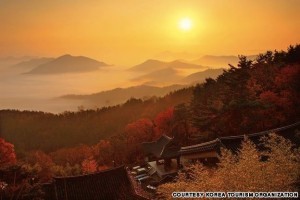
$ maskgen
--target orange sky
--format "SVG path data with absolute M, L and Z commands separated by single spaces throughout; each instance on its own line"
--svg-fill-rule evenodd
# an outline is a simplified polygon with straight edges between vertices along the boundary
M 67 53 L 75 55 L 86 55 L 109 63 L 129 65 L 136 64 L 163 51 L 182 52 L 187 52 L 198 55 L 205 54 L 226 55 L 247 54 L 254 54 L 267 50 L 286 49 L 288 45 L 300 43 L 300 1 L 296 0 L 212 0 L 102 0 L 28 0 L 24 1 L 14 0 L 0 0 L 0 57 L 12 55 L 17 56 L 27 55 L 36 56 L 57 56 Z M 188 16 L 193 22 L 192 30 L 184 32 L 178 28 L 178 20 Z

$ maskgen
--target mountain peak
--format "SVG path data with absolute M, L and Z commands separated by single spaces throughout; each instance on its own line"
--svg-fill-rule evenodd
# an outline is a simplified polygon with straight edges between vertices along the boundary
M 65 54 L 57 58 L 62 58 L 75 57 L 69 54 Z
M 203 67 L 204 66 L 193 64 L 192 64 L 183 60 L 174 60 L 170 62 L 166 62 L 158 60 L 150 59 L 149 59 L 144 62 L 129 69 L 132 71 L 143 72 L 153 72 L 158 70 L 162 70 L 168 68 L 173 68 L 177 69 L 181 68 L 192 69 L 202 69 Z
M 162 64 L 166 63 L 166 62 L 158 60 L 153 59 L 149 59 L 144 62 L 136 66 L 142 65 L 151 64 Z
M 156 62 L 163 62 L 155 59 L 149 59 L 147 60 L 143 63 Z
M 108 66 L 108 64 L 87 57 L 81 56 L 73 56 L 69 54 L 65 54 L 49 62 L 40 65 L 35 68 L 28 73 L 31 74 L 50 74 L 71 73 L 76 73 L 83 72 L 94 71 L 99 69 L 99 67 Z

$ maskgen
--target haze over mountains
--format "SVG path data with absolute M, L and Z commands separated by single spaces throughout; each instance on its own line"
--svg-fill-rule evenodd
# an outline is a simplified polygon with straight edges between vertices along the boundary
M 142 84 L 159 85 L 168 85 L 172 84 L 179 83 L 182 78 L 184 78 L 186 74 L 192 74 L 190 73 L 197 71 L 195 72 L 201 71 L 208 68 L 200 65 L 198 65 L 186 62 L 187 61 L 176 60 L 169 62 L 167 62 L 156 60 L 151 59 L 144 62 L 129 69 L 129 71 L 139 72 L 137 73 L 142 74 L 132 79 L 132 81 L 137 82 L 141 82 Z
M 144 62 L 133 67 L 129 69 L 130 71 L 143 72 L 151 72 L 159 70 L 168 69 L 166 68 L 181 69 L 195 69 L 200 70 L 206 68 L 200 65 L 194 64 L 179 60 L 175 60 L 170 62 L 166 62 L 157 60 L 149 59 Z
M 132 79 L 132 81 L 136 82 L 140 82 L 143 84 L 158 85 L 162 85 L 171 84 L 178 81 L 182 76 L 180 75 L 179 71 L 173 68 L 164 68 L 166 69 L 162 69 L 145 74 Z
M 46 63 L 48 63 L 54 60 L 56 58 L 33 58 L 35 59 L 31 59 L 29 60 L 23 61 L 12 66 L 13 68 L 17 68 L 21 70 L 26 70 L 27 73 L 28 70 L 32 70 L 37 67 Z
M 219 56 L 209 55 L 205 55 L 200 58 L 192 61 L 190 62 L 194 63 L 199 64 L 212 67 L 218 67 L 227 68 L 228 66 L 228 64 L 234 65 L 234 66 L 238 64 L 239 58 L 236 56 Z M 256 55 L 249 55 L 251 56 L 246 56 L 250 59 L 255 59 L 256 57 Z
M 126 102 L 130 97 L 139 98 L 149 98 L 153 96 L 161 97 L 170 92 L 184 87 L 187 85 L 203 82 L 207 77 L 215 78 L 223 72 L 223 68 L 228 67 L 228 63 L 235 61 L 239 58 L 232 56 L 223 57 L 215 56 L 207 56 L 196 64 L 191 61 L 181 60 L 165 61 L 150 59 L 140 64 L 127 68 L 118 66 L 106 67 L 108 64 L 83 56 L 73 56 L 68 54 L 56 58 L 36 57 L 7 58 L 0 60 L 0 88 L 2 95 L 0 98 L 0 109 L 40 110 L 50 112 L 62 112 L 66 110 L 76 111 L 80 105 L 86 108 L 92 108 L 106 106 L 110 106 Z M 209 60 L 211 64 L 223 64 L 219 67 L 206 65 Z
M 28 56 L 15 57 L 13 56 L 7 56 L 9 57 L 4 57 L 0 58 L 0 69 L 3 68 L 10 67 L 10 66 L 18 64 L 22 62 L 28 61 L 35 58 L 36 57 Z
M 47 61 L 49 62 L 42 63 L 27 73 L 30 74 L 49 74 L 70 73 L 74 73 L 87 72 L 94 71 L 99 69 L 99 67 L 108 66 L 108 64 L 87 57 L 81 56 L 73 56 L 66 54 L 55 59 L 49 60 Z M 36 62 L 38 62 L 37 59 Z
M 183 79 L 182 78 L 182 82 L 191 84 L 192 83 L 200 83 L 204 82 L 206 78 L 211 78 L 215 79 L 220 75 L 222 74 L 224 70 L 223 68 L 218 68 L 220 69 L 209 69 L 199 72 L 198 72 L 191 74 Z
M 168 86 L 163 87 L 159 87 L 150 85 L 144 85 L 136 86 L 125 88 L 118 88 L 111 90 L 99 92 L 94 94 L 86 95 L 65 95 L 60 98 L 64 99 L 75 100 L 80 101 L 82 105 L 89 105 L 90 107 L 109 106 L 120 104 L 125 102 L 129 99 L 135 97 L 133 98 L 138 98 L 145 99 L 150 98 L 154 96 L 160 97 L 165 95 L 171 92 L 185 87 L 191 84 L 204 82 L 206 78 L 216 78 L 221 74 L 222 74 L 224 69 L 208 69 L 201 72 L 194 73 L 186 77 L 182 78 L 182 76 L 178 76 L 177 82 L 182 84 L 176 84 Z M 166 69 L 161 70 L 154 72 L 152 72 L 153 76 L 159 72 L 164 71 L 166 76 L 173 72 L 168 71 L 172 69 L 168 68 Z M 152 78 L 152 83 L 154 82 Z
M 232 55 L 199 55 L 193 54 L 186 52 L 177 52 L 165 51 L 154 56 L 155 61 L 156 60 L 160 60 L 166 62 L 170 62 L 174 60 L 179 60 L 193 64 L 205 66 L 209 66 L 211 68 L 228 68 L 228 64 L 235 65 L 237 65 L 239 60 L 238 56 Z M 250 59 L 255 59 L 257 55 L 248 55 L 247 57 Z
M 88 105 L 93 107 L 99 107 L 99 105 L 104 106 L 110 106 L 120 104 L 126 102 L 128 99 L 133 98 L 147 99 L 156 96 L 158 97 L 163 96 L 173 91 L 180 89 L 184 87 L 183 85 L 173 85 L 165 87 L 159 87 L 144 85 L 139 85 L 141 86 L 137 86 L 125 88 L 118 88 L 111 90 L 99 92 L 94 94 L 86 95 L 66 95 L 61 97 L 62 99 L 77 100 L 81 100 L 83 105 Z
M 170 62 L 174 60 L 194 60 L 198 58 L 199 56 L 199 55 L 188 52 L 182 51 L 184 52 L 182 52 L 164 51 L 159 53 L 155 55 L 154 55 L 153 59 L 164 61 L 166 62 Z

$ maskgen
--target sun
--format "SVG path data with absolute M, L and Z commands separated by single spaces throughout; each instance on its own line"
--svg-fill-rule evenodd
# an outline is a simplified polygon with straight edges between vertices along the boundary
M 180 19 L 179 24 L 179 28 L 184 31 L 189 31 L 192 27 L 192 21 L 188 18 L 187 17 L 185 18 Z

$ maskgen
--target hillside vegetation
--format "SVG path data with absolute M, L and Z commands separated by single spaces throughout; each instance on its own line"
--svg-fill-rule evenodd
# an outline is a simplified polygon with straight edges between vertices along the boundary
M 27 195 L 28 199 L 41 195 L 39 191 L 41 184 L 52 180 L 53 176 L 69 176 L 89 173 L 124 164 L 131 165 L 144 163 L 144 156 L 140 146 L 142 142 L 157 140 L 163 134 L 173 137 L 175 142 L 182 146 L 204 142 L 222 136 L 247 134 L 291 124 L 300 120 L 300 45 L 290 46 L 287 52 L 268 52 L 261 54 L 254 60 L 249 60 L 241 55 L 238 66 L 232 66 L 216 79 L 209 78 L 202 84 L 173 92 L 161 98 L 154 97 L 146 100 L 132 99 L 121 105 L 93 110 L 86 110 L 82 108 L 77 112 L 65 112 L 57 115 L 48 113 L 27 111 L 5 110 L 0 111 L 0 173 L 4 174 L 4 182 L 9 184 L 5 195 L 10 198 L 17 193 Z M 272 135 L 270 140 L 263 141 L 270 151 L 258 152 L 253 144 L 246 140 L 237 156 L 225 152 L 217 169 L 205 169 L 199 165 L 192 166 L 191 180 L 180 173 L 177 183 L 163 185 L 159 190 L 161 197 L 169 198 L 170 191 L 183 191 L 183 187 L 195 192 L 195 186 L 204 190 L 226 191 L 230 189 L 253 191 L 286 191 L 295 189 L 295 184 L 299 183 L 299 149 L 294 149 L 290 142 Z M 247 179 L 241 184 L 246 175 L 255 179 Z M 268 156 L 268 162 L 260 161 Z M 228 178 L 227 173 L 236 174 Z
M 126 125 L 140 119 L 153 119 L 158 113 L 184 103 L 179 110 L 178 115 L 190 129 L 177 130 L 176 120 L 170 120 L 169 129 L 163 132 L 172 136 L 179 135 L 186 135 L 187 144 L 190 138 L 196 138 L 200 141 L 205 141 L 220 136 L 235 135 L 243 133 L 251 133 L 285 125 L 299 120 L 300 107 L 296 105 L 300 102 L 300 45 L 290 46 L 287 52 L 268 52 L 261 54 L 253 61 L 241 56 L 238 66 L 232 66 L 216 79 L 206 79 L 205 83 L 173 92 L 162 98 L 151 98 L 147 100 L 133 99 L 128 100 L 125 104 L 93 110 L 86 110 L 82 108 L 77 112 L 66 112 L 56 115 L 51 113 L 10 110 L 0 110 L 0 129 L 1 137 L 14 144 L 18 152 L 39 149 L 47 152 L 56 150 L 63 147 L 69 147 L 81 144 L 94 144 L 103 139 L 122 134 Z
M 33 150 L 42 150 L 48 152 L 56 150 L 63 147 L 68 147 L 83 144 L 96 144 L 99 140 L 123 133 L 125 125 L 141 118 L 152 118 L 161 111 L 181 103 L 188 103 L 192 95 L 192 88 L 182 89 L 171 93 L 162 98 L 158 98 L 154 97 L 144 101 L 139 99 L 129 99 L 125 104 L 109 107 L 105 107 L 95 110 L 85 110 L 80 107 L 78 112 L 66 112 L 58 114 L 30 111 L 4 110 L 0 111 L 0 137 L 4 138 L 8 141 L 14 144 L 17 152 Z

